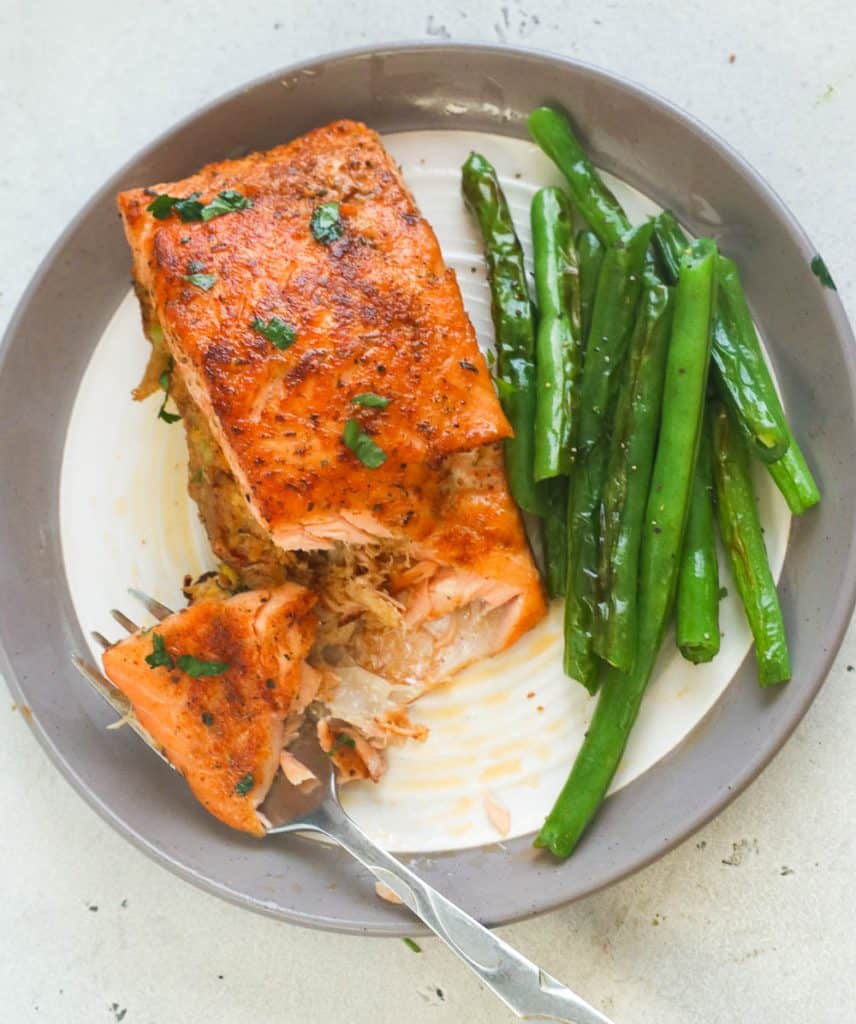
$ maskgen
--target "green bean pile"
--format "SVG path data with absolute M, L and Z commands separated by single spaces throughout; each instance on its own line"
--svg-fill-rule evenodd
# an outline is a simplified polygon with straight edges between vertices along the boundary
M 787 421 L 756 332 L 736 266 L 707 237 L 691 242 L 669 211 L 635 227 L 584 152 L 562 112 L 543 106 L 529 116 L 530 135 L 563 173 L 569 192 L 545 187 L 534 196 L 531 211 L 537 309 L 527 288 L 523 253 L 496 171 L 483 156 L 473 153 L 463 166 L 463 194 L 481 229 L 488 266 L 497 352 L 497 391 L 515 434 L 506 444 L 506 464 L 512 493 L 520 508 L 539 517 L 549 596 L 564 597 L 564 670 L 599 698 L 594 715 L 565 785 L 534 843 L 560 857 L 569 856 L 600 806 L 618 766 L 673 614 L 679 652 L 691 663 L 710 662 L 720 650 L 719 581 L 715 521 L 753 636 L 761 686 L 787 682 L 791 670 L 784 622 L 768 561 L 751 476 L 750 453 L 762 461 L 794 514 L 803 514 L 820 500 L 820 493 Z M 574 237 L 575 214 L 586 224 Z

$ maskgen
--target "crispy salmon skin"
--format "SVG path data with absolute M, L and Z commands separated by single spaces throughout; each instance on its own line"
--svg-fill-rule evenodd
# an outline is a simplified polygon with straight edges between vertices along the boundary
M 503 439 L 511 434 L 464 308 L 454 272 L 445 266 L 437 240 L 376 134 L 362 124 L 340 120 L 271 151 L 210 165 L 187 179 L 122 193 L 118 199 L 147 321 L 157 323 L 191 397 L 207 420 L 257 520 L 282 547 L 326 547 L 335 539 L 358 540 L 360 531 L 375 532 L 371 503 L 342 508 L 342 498 L 371 472 L 343 440 L 349 419 L 380 448 L 389 465 L 420 463 Z M 221 193 L 238 193 L 249 205 L 210 219 L 185 222 L 174 208 L 159 220 L 148 208 L 159 194 L 185 199 L 198 192 L 197 203 L 206 206 Z M 364 395 L 380 396 L 380 404 L 362 405 Z
M 206 598 L 113 646 L 102 655 L 107 677 L 129 698 L 136 717 L 186 779 L 195 796 L 212 814 L 231 827 L 259 836 L 266 830 L 257 810 L 271 784 L 279 762 L 286 715 L 299 714 L 312 695 L 312 670 L 303 665 L 314 636 L 313 594 L 297 585 L 287 584 L 279 588 L 242 593 L 227 599 Z

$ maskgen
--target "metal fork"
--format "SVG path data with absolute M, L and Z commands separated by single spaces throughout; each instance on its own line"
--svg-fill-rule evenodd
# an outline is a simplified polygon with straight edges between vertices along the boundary
M 289 750 L 312 770 L 321 783 L 309 791 L 290 785 L 280 771 L 260 809 L 270 824 L 268 835 L 302 832 L 318 832 L 337 842 L 388 888 L 466 963 L 488 988 L 518 1017 L 527 1020 L 552 1020 L 574 1024 L 612 1024 L 608 1018 L 492 933 L 368 838 L 345 812 L 338 799 L 336 775 L 331 758 L 320 749 L 314 729 L 305 728 Z M 169 764 L 164 752 L 134 717 L 128 701 L 98 669 L 84 659 L 74 655 L 73 664 L 102 697 L 124 718 L 145 743 Z M 133 588 L 129 591 L 159 621 L 172 614 L 171 609 Z M 120 611 L 113 609 L 110 615 L 131 634 L 140 628 Z M 104 636 L 94 632 L 92 636 L 104 649 L 112 646 Z

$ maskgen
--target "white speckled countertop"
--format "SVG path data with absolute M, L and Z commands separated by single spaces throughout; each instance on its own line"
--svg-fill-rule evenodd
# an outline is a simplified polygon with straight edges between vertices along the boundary
M 856 155 L 856 28 L 844 0 L 757 0 L 751 13 L 742 0 L 631 3 L 548 0 L 495 0 L 292 4 L 270 0 L 129 3 L 125 0 L 0 0 L 0 133 L 5 142 L 0 195 L 8 226 L 0 238 L 0 329 L 5 325 L 37 264 L 73 214 L 108 174 L 157 133 L 207 100 L 255 76 L 314 54 L 375 42 L 429 38 L 518 42 L 561 51 L 630 76 L 685 107 L 732 143 L 780 192 L 825 257 L 851 315 L 856 317 L 856 262 L 850 237 L 856 217 L 852 168 Z M 199 1019 L 221 1024 L 301 1022 L 479 1024 L 511 1019 L 439 943 L 423 939 L 417 956 L 398 940 L 361 939 L 306 931 L 250 915 L 185 885 L 131 848 L 90 811 L 53 769 L 8 699 L 0 715 L 0 852 L 4 897 L 0 902 L 0 1022 L 171 1024 Z M 851 1019 L 856 998 L 856 920 L 852 884 L 856 854 L 854 680 L 856 637 L 852 629 L 824 690 L 787 747 L 758 781 L 711 825 L 654 866 L 603 893 L 539 919 L 501 930 L 507 939 L 624 1024 L 721 1024 L 745 1019 L 757 1024 L 836 1024 Z

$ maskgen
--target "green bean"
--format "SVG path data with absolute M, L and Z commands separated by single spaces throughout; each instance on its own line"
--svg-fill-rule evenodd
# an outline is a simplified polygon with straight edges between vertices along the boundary
M 576 441 L 576 464 L 568 511 L 568 582 L 566 587 L 564 669 L 569 676 L 580 681 L 591 693 L 596 690 L 598 663 L 592 646 L 597 596 L 599 513 L 609 448 L 607 428 L 610 421 L 609 413 L 615 390 L 614 384 L 627 348 L 641 291 L 644 258 L 654 225 L 647 224 L 629 231 L 617 244 L 607 248 L 601 267 L 584 361 Z
M 578 402 L 578 386 L 582 359 L 580 313 L 580 280 L 573 235 L 572 212 L 569 200 L 558 188 L 543 188 L 534 196 L 531 207 L 531 219 L 536 290 L 539 312 L 536 340 L 536 395 L 534 453 L 534 474 L 536 482 L 570 473 L 572 461 L 572 435 Z
M 794 513 L 799 514 L 819 501 L 819 493 L 804 458 L 793 437 L 768 367 L 764 358 L 735 263 L 721 255 L 718 270 L 719 280 L 712 355 L 713 375 L 719 392 L 726 401 L 754 451 L 765 463 L 774 464 L 794 449 L 792 456 L 772 474 Z M 688 243 L 687 237 L 672 214 L 665 210 L 656 218 L 655 239 L 663 266 L 670 273 Z
M 658 257 L 659 268 L 665 281 L 671 284 L 677 284 L 682 255 L 689 246 L 690 242 L 674 215 L 669 210 L 664 210 L 655 219 L 654 241 Z
M 713 466 L 720 531 L 738 589 L 754 639 L 760 686 L 764 687 L 788 681 L 791 671 L 786 635 L 775 584 L 768 563 L 751 477 L 748 455 L 743 438 L 723 405 L 717 402 L 713 409 Z
M 567 501 L 568 481 L 566 477 L 557 477 L 543 483 L 539 489 L 546 491 L 544 517 L 541 522 L 541 533 L 544 550 L 545 580 L 548 593 L 551 598 L 561 597 L 565 595 L 567 572 Z
M 718 560 L 713 525 L 713 494 L 710 424 L 706 417 L 695 477 L 679 572 L 676 606 L 676 643 L 684 658 L 696 664 L 712 661 L 720 649 Z
M 588 336 L 599 274 L 604 254 L 604 247 L 595 233 L 589 230 L 579 231 L 576 240 L 576 248 L 579 266 L 580 280 L 581 338 L 584 346 Z
M 786 501 L 791 512 L 796 515 L 802 515 L 820 501 L 820 492 L 806 461 L 804 454 L 789 431 L 790 445 L 783 457 L 775 462 L 766 464 L 767 469 Z
M 756 453 L 764 462 L 771 463 L 781 458 L 789 448 L 790 436 L 783 409 L 762 352 L 735 263 L 721 255 L 718 268 L 719 285 L 714 330 L 714 347 L 712 357 L 718 378 L 725 384 L 724 396 L 743 423 Z
M 549 848 L 557 857 L 568 857 L 599 807 L 618 766 L 658 654 L 674 602 L 679 565 L 701 432 L 711 344 L 711 330 L 716 284 L 717 250 L 710 240 L 696 241 L 682 259 L 666 370 L 658 446 L 647 505 L 639 562 L 638 643 L 634 669 L 628 674 L 610 666 L 604 670 L 597 707 L 569 777 L 535 841 L 535 846 Z
M 542 501 L 537 491 L 533 471 L 535 398 L 535 330 L 524 265 L 523 251 L 516 234 L 508 205 L 493 167 L 483 156 L 472 152 L 462 168 L 462 188 L 467 205 L 478 221 L 484 243 L 491 288 L 491 307 L 496 339 L 500 399 L 515 435 L 505 441 L 505 457 L 510 489 L 517 504 L 526 511 L 538 514 L 542 509 Z
M 594 643 L 596 653 L 607 662 L 627 672 L 632 670 L 636 649 L 638 557 L 656 443 L 673 311 L 672 290 L 646 272 L 645 286 L 617 401 L 601 514 L 600 587 Z
M 627 233 L 631 225 L 623 209 L 603 181 L 573 133 L 570 123 L 563 113 L 548 107 L 540 107 L 531 113 L 528 120 L 529 131 L 536 143 L 556 164 L 567 180 L 573 201 L 595 233 L 605 245 L 614 244 Z

